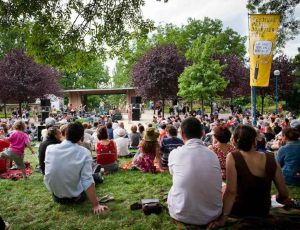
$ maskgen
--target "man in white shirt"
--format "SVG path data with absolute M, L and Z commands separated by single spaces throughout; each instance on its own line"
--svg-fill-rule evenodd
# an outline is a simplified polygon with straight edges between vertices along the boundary
M 82 125 L 77 123 L 73 123 L 68 125 L 66 132 L 66 139 L 60 144 L 48 146 L 46 151 L 45 164 L 45 173 L 44 182 L 47 188 L 51 192 L 54 201 L 62 204 L 71 203 L 78 203 L 84 201 L 87 196 L 92 205 L 94 214 L 102 212 L 107 208 L 107 206 L 99 205 L 96 195 L 95 184 L 92 174 L 92 158 L 90 152 L 85 148 L 77 144 L 82 140 L 84 133 L 84 129 Z
M 181 125 L 182 138 L 185 145 L 170 152 L 168 165 L 170 173 L 173 178 L 173 184 L 168 195 L 168 204 L 170 216 L 176 220 L 187 224 L 204 225 L 217 218 L 222 212 L 222 196 L 221 189 L 222 181 L 219 161 L 216 154 L 203 145 L 200 139 L 202 137 L 203 131 L 200 121 L 195 118 L 191 117 L 184 120 Z
M 120 156 L 128 156 L 129 154 L 129 139 L 124 137 L 126 133 L 125 130 L 121 128 L 120 127 L 117 131 L 117 133 L 118 137 L 115 139 L 114 140 L 116 144 L 117 148 L 117 155 Z

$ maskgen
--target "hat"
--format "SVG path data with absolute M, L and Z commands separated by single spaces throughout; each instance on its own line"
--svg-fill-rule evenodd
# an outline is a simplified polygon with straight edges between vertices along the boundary
M 119 128 L 116 133 L 117 135 L 121 137 L 125 135 L 126 133 L 124 129 L 120 128 Z
M 145 141 L 156 141 L 159 136 L 159 133 L 157 132 L 155 128 L 151 127 L 150 127 L 146 129 L 145 135 L 144 137 Z

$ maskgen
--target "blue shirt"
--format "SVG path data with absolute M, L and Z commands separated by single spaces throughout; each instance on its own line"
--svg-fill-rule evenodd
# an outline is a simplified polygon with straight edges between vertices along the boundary
M 285 180 L 287 184 L 300 186 L 300 174 L 299 176 L 300 170 L 300 140 L 296 140 L 298 141 L 289 141 L 286 145 L 281 147 L 278 152 L 278 154 L 276 157 L 276 159 L 279 163 L 282 168 L 283 173 Z
M 48 190 L 56 196 L 60 198 L 69 198 L 78 197 L 83 191 L 88 189 L 94 182 L 92 175 L 92 158 L 90 152 L 85 148 L 77 144 L 75 144 L 65 139 L 62 143 L 48 146 L 46 150 L 45 165 L 45 173 L 44 182 Z

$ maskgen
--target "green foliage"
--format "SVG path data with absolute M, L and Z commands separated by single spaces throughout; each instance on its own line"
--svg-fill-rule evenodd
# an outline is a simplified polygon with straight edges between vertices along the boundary
M 283 48 L 288 40 L 294 40 L 295 36 L 299 34 L 300 30 L 300 20 L 296 19 L 294 13 L 295 13 L 295 9 L 300 2 L 300 0 L 248 0 L 247 8 L 251 13 L 276 14 L 281 14 L 281 23 L 279 27 L 277 43 L 276 47 L 279 49 Z
M 101 88 L 107 87 L 107 83 L 108 84 L 110 79 L 108 71 L 108 68 L 104 65 L 102 60 L 98 59 L 94 60 L 90 64 L 85 67 L 83 67 L 77 71 L 75 72 L 70 72 L 69 74 L 67 71 L 61 79 L 61 84 L 64 89 L 87 88 L 85 89 L 91 88 L 89 89 L 96 88 Z
M 225 66 L 220 66 L 219 62 L 211 57 L 215 50 L 217 39 L 212 37 L 208 36 L 203 44 L 202 39 L 197 39 L 192 45 L 191 49 L 187 53 L 187 58 L 193 61 L 193 64 L 185 69 L 183 73 L 179 78 L 179 91 L 178 95 L 189 101 L 198 100 L 204 100 L 213 98 L 219 92 L 225 89 L 228 83 L 220 74 Z

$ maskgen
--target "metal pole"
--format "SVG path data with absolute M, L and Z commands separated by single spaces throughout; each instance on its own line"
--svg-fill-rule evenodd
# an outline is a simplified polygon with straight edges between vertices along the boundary
M 276 100 L 275 109 L 275 114 L 278 114 L 278 75 L 275 75 L 275 88 L 276 86 L 275 91 L 275 102 Z
M 256 88 L 257 87 L 253 86 L 251 88 L 251 101 L 252 109 L 251 113 L 252 117 L 252 122 L 253 126 L 256 126 L 257 122 L 256 117 Z

